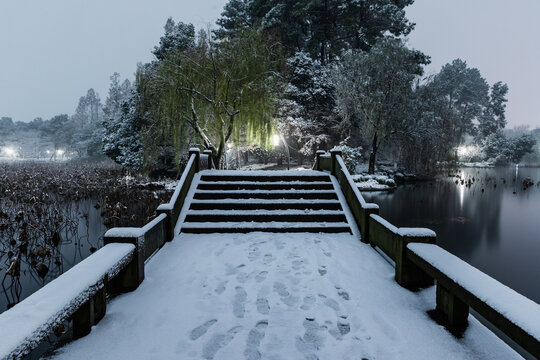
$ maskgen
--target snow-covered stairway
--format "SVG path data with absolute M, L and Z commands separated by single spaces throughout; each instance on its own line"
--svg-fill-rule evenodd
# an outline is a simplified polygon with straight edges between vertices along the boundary
M 350 233 L 351 229 L 348 223 L 336 190 L 329 175 L 324 172 L 314 171 L 219 171 L 202 171 L 202 172 L 181 229 L 182 233 L 247 233 L 255 231 L 270 232 Z

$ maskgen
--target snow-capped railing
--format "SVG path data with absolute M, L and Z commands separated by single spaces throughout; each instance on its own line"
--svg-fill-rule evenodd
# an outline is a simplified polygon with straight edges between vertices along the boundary
M 367 203 L 360 193 L 341 157 L 341 151 L 337 150 L 332 150 L 328 156 L 324 151 L 318 150 L 314 169 L 330 171 L 337 179 L 351 211 L 361 233 L 361 240 L 367 244 L 369 241 L 369 215 L 378 213 L 379 208 L 377 204 Z
M 437 311 L 447 317 L 448 325 L 457 328 L 462 328 L 466 326 L 470 307 L 504 333 L 534 357 L 540 359 L 540 305 L 494 279 L 450 253 L 436 245 L 431 244 L 409 243 L 406 250 L 406 259 L 437 281 L 436 302 Z
M 0 340 L 0 359 L 20 359 L 29 354 L 45 339 L 53 332 L 61 329 L 66 321 L 73 320 L 73 337 L 77 338 L 88 334 L 92 326 L 96 324 L 105 314 L 106 308 L 106 290 L 112 282 L 131 286 L 129 273 L 135 265 L 134 261 L 135 247 L 130 244 L 108 244 L 12 308 L 0 314 L 0 327 L 3 331 Z M 116 291 L 123 291 L 122 287 L 117 286 Z
M 323 151 L 318 151 L 314 169 L 330 171 L 338 180 L 340 185 L 362 234 L 362 241 L 377 247 L 395 262 L 395 280 L 404 287 L 414 289 L 430 286 L 436 281 L 437 285 L 436 298 L 436 313 L 447 321 L 447 327 L 452 330 L 465 330 L 470 307 L 534 357 L 540 358 L 540 305 L 509 288 L 436 245 L 436 234 L 432 230 L 424 228 L 398 228 L 379 216 L 377 205 L 366 203 L 350 175 L 341 157 L 341 151 L 331 151 L 329 156 Z
M 167 214 L 167 238 L 169 242 L 174 236 L 174 229 L 182 208 L 193 179 L 195 175 L 201 168 L 200 151 L 198 148 L 191 148 L 189 151 L 189 160 L 170 200 L 168 203 L 159 205 L 157 209 L 158 213 L 162 213 Z M 206 163 L 208 169 L 213 168 L 213 163 L 211 157 L 211 150 L 205 150 L 203 156 L 206 155 L 207 162 Z
M 112 228 L 105 234 L 103 247 L 45 286 L 12 308 L 0 314 L 0 329 L 6 330 L 0 337 L 0 359 L 19 359 L 29 354 L 53 332 L 58 332 L 66 322 L 72 320 L 73 338 L 79 338 L 89 333 L 92 326 L 102 319 L 106 311 L 106 295 L 135 290 L 144 279 L 144 271 L 145 261 L 167 241 L 172 240 L 174 228 L 195 173 L 199 171 L 201 165 L 212 169 L 211 153 L 205 151 L 206 163 L 200 164 L 200 150 L 192 147 L 188 163 L 169 202 L 158 207 L 159 216 L 141 228 Z
M 433 285 L 433 279 L 417 268 L 416 266 L 412 265 L 406 256 L 406 248 L 408 243 L 424 243 L 435 244 L 436 240 L 436 235 L 434 231 L 424 228 L 400 228 L 396 227 L 378 215 L 371 214 L 369 219 L 370 237 L 370 243 L 380 249 L 391 259 L 395 262 L 395 280 L 404 287 L 413 288 L 425 287 Z

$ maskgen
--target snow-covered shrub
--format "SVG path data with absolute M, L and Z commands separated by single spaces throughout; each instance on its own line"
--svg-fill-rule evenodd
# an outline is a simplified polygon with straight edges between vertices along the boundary
M 357 165 L 362 162 L 363 158 L 362 151 L 362 147 L 357 147 L 353 148 L 346 145 L 346 139 L 337 146 L 332 149 L 335 150 L 342 150 L 342 157 L 347 168 L 350 173 L 354 174 Z

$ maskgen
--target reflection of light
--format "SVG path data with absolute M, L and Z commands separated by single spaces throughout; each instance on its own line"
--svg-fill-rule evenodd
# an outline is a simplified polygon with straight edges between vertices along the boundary
M 46 150 L 46 153 L 49 154 L 50 154 L 50 150 Z
M 233 146 L 233 143 L 227 143 L 227 147 L 229 150 L 233 148 L 234 144 Z
M 459 195 L 460 210 L 462 210 L 464 201 L 464 197 L 465 187 L 464 185 L 458 185 Z
M 57 150 L 56 151 L 57 155 L 61 156 L 63 155 L 65 151 L 63 150 L 59 149 Z
M 4 146 L 3 151 L 6 155 L 6 156 L 11 157 L 16 157 L 17 153 L 16 150 L 10 147 L 5 147 Z
M 278 146 L 280 143 L 280 136 L 276 134 L 275 133 L 272 137 L 272 141 L 274 146 Z

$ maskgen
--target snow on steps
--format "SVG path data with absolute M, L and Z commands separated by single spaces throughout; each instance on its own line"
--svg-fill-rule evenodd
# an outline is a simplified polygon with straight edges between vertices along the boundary
M 202 190 L 212 190 L 216 189 L 225 190 L 235 190 L 262 189 L 285 190 L 305 190 L 310 189 L 327 190 L 333 188 L 331 182 L 313 181 L 275 181 L 271 182 L 263 181 L 256 182 L 252 181 L 201 181 L 198 188 Z
M 200 200 L 194 199 L 191 203 L 191 210 L 255 210 L 259 209 L 274 210 L 278 210 L 297 209 L 302 210 L 309 209 L 314 210 L 318 209 L 325 210 L 338 210 L 342 209 L 341 204 L 338 200 L 324 199 L 246 199 L 224 199 L 219 201 L 213 200 Z
M 333 233 L 340 232 L 351 233 L 350 227 L 333 183 L 329 175 L 319 171 L 202 171 L 181 229 L 186 233 L 211 233 L 230 232 L 245 233 L 254 231 L 273 232 L 317 232 Z
M 68 319 L 83 304 L 87 301 L 102 288 L 105 275 L 112 279 L 131 259 L 135 249 L 135 245 L 129 244 L 115 243 L 106 245 L 45 286 L 9 310 L 0 314 L 0 329 L 4 330 L 0 339 L 0 359 L 20 358 L 38 345 L 56 327 Z
M 347 222 L 305 222 L 301 223 L 289 222 L 190 222 L 185 222 L 182 227 L 182 232 L 187 233 L 238 233 L 261 232 L 278 232 L 276 233 L 291 232 L 322 233 L 350 233 L 350 228 Z

